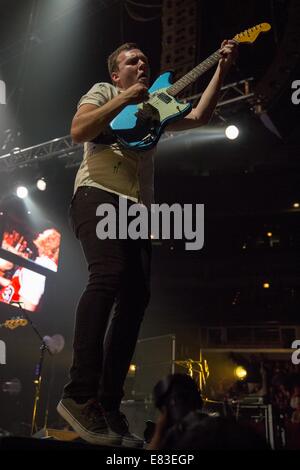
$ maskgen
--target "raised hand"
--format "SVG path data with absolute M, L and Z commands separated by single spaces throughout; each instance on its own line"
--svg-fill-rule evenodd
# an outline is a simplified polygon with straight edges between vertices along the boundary
M 238 45 L 235 41 L 231 40 L 224 40 L 221 45 L 220 52 L 222 57 L 219 62 L 219 65 L 222 71 L 223 72 L 227 72 L 231 66 L 236 60 L 238 55 Z

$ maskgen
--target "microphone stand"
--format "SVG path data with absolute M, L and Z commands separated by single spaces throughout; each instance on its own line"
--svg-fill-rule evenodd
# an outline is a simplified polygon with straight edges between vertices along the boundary
M 41 341 L 39 362 L 36 364 L 35 371 L 35 377 L 34 382 L 35 388 L 35 392 L 33 408 L 31 427 L 31 437 L 36 430 L 36 423 L 38 403 L 40 398 L 40 394 L 42 378 L 42 370 L 44 359 L 46 349 L 51 356 L 52 354 L 38 330 L 21 304 L 23 302 L 12 302 L 12 304 L 18 304 L 18 305 L 22 312 L 22 315 L 27 319 L 31 326 L 34 331 L 37 335 Z

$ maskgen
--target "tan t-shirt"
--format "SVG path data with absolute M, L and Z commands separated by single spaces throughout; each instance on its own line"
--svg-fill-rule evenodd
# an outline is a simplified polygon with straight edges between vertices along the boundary
M 133 151 L 122 148 L 118 143 L 103 143 L 85 142 L 84 149 L 83 159 L 76 176 L 74 188 L 74 194 L 79 186 L 92 186 L 120 195 L 124 196 L 135 202 L 140 202 L 149 207 L 153 200 L 154 188 L 153 181 L 154 171 L 153 164 L 155 148 L 148 151 Z M 87 103 L 101 106 L 121 92 L 119 89 L 108 83 L 97 83 L 81 98 L 78 104 L 78 108 L 82 105 Z M 113 135 L 112 130 L 108 127 L 102 134 L 108 141 Z

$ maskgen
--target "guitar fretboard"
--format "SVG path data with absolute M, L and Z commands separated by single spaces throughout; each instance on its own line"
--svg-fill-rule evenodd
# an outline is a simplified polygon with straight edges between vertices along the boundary
M 220 50 L 218 50 L 212 54 L 206 59 L 181 78 L 168 88 L 167 92 L 172 96 L 175 96 L 199 78 L 203 74 L 212 67 L 219 61 L 221 57 Z

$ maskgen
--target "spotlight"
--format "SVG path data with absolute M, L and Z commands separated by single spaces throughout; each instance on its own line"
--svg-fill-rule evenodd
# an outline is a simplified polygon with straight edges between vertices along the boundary
M 229 125 L 225 130 L 225 134 L 228 139 L 233 140 L 237 138 L 239 134 L 239 130 L 236 126 L 232 125 Z
M 47 187 L 46 180 L 45 182 L 44 178 L 40 178 L 37 182 L 37 188 L 41 191 L 45 191 L 46 189 L 46 185 Z
M 293 205 L 294 208 L 299 208 L 300 206 L 300 204 L 297 202 L 296 201 Z
M 16 191 L 16 193 L 19 198 L 24 199 L 28 196 L 28 190 L 27 188 L 23 186 L 19 186 Z
M 263 288 L 266 289 L 270 288 L 270 284 L 267 282 L 266 281 L 263 285 Z
M 234 373 L 238 380 L 244 380 L 246 378 L 247 374 L 247 370 L 242 366 L 238 366 L 234 369 Z

